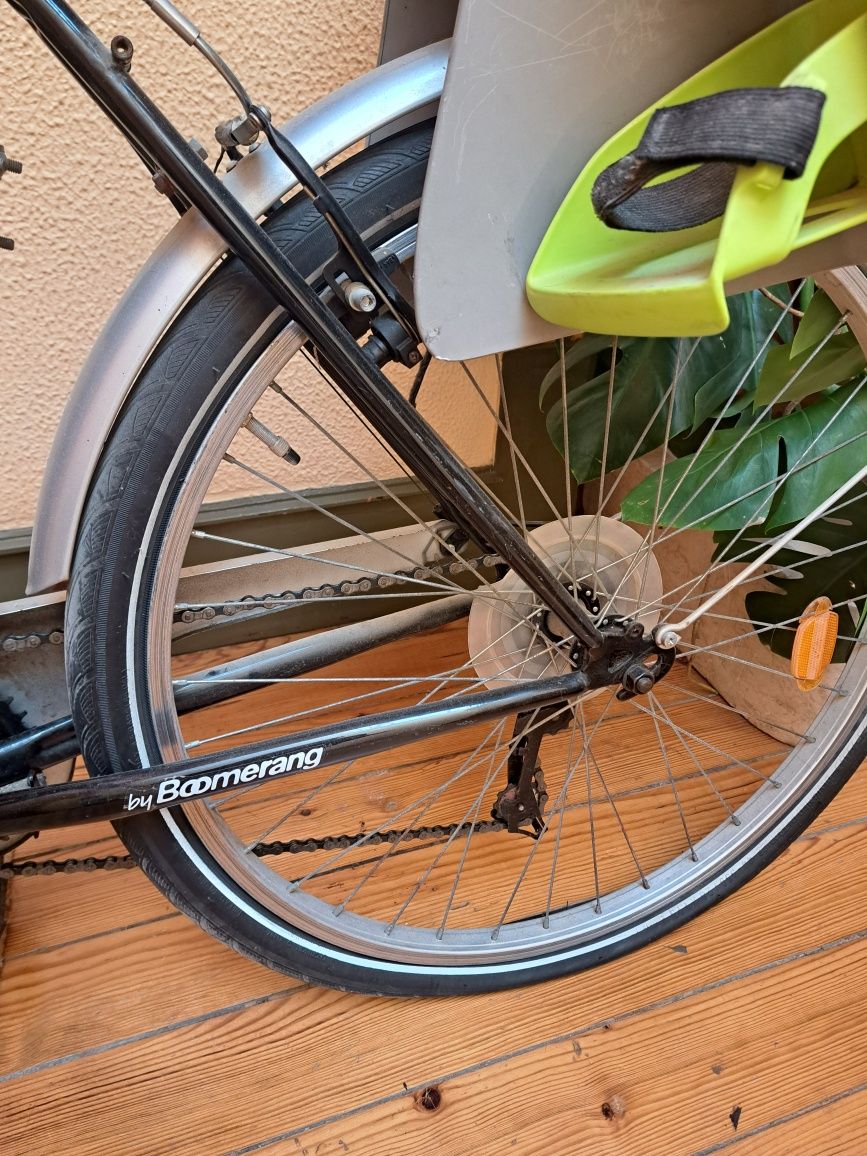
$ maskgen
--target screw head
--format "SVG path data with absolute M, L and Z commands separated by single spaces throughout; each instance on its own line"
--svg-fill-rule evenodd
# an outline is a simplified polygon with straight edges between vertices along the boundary
M 20 162 L 9 157 L 6 153 L 4 147 L 0 144 L 0 177 L 7 172 L 14 174 L 20 174 L 23 170 L 23 166 Z

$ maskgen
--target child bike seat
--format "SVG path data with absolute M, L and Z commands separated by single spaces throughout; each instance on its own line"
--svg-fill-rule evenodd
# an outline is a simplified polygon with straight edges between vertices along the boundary
M 527 294 L 532 307 L 545 319 L 574 330 L 640 336 L 700 336 L 723 332 L 729 325 L 725 283 L 777 264 L 792 251 L 867 221 L 867 0 L 811 0 L 740 45 L 669 93 L 657 106 L 636 118 L 598 151 L 575 182 L 544 237 L 527 276 Z

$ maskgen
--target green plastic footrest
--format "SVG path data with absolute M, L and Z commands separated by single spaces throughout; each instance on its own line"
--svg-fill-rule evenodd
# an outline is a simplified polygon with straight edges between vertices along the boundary
M 792 251 L 867 222 L 867 0 L 812 0 L 745 42 L 671 92 L 606 143 L 590 161 L 570 191 L 544 237 L 529 272 L 526 287 L 531 306 L 545 319 L 573 330 L 641 336 L 698 336 L 722 332 L 730 324 L 724 290 L 728 281 L 774 266 Z M 793 85 L 821 90 L 826 96 L 819 132 L 802 177 L 785 181 L 782 168 L 765 163 L 739 167 L 723 217 L 704 225 L 674 232 L 636 233 L 609 228 L 595 217 L 591 201 L 592 186 L 603 169 L 635 149 L 654 110 L 734 88 Z

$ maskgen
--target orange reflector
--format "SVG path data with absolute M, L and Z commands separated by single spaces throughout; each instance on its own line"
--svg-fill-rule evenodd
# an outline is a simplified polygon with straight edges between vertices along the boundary
M 794 642 L 791 659 L 791 671 L 801 691 L 811 691 L 817 687 L 831 662 L 838 637 L 839 617 L 832 609 L 830 598 L 820 597 L 809 604 L 800 619 Z

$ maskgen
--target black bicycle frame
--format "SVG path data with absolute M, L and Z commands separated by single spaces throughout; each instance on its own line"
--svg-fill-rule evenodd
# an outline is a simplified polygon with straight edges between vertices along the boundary
M 588 690 L 590 680 L 581 671 L 567 675 L 417 707 L 393 711 L 318 728 L 282 739 L 272 739 L 193 759 L 27 791 L 16 791 L 0 796 L 0 836 L 93 821 L 124 819 L 198 798 L 205 798 L 252 783 L 288 776 L 386 751 L 391 748 L 519 712 L 541 710 Z
M 129 60 L 115 57 L 64 0 L 7 0 L 30 24 L 152 168 L 161 170 L 184 200 L 195 207 L 282 307 L 297 321 L 334 371 L 335 384 L 452 515 L 469 536 L 506 560 L 508 564 L 589 651 L 599 647 L 604 640 L 584 607 L 549 570 L 462 463 L 377 367 L 260 226 L 235 199 L 128 74 Z M 497 705 L 500 715 L 524 709 L 545 684 L 511 690 Z M 407 729 L 389 725 L 402 711 L 376 716 L 386 742 L 372 748 L 379 750 L 407 741 Z M 427 722 L 440 716 L 446 730 L 454 708 L 445 703 L 416 711 L 414 716 Z M 0 831 L 9 829 L 11 794 L 0 805 Z M 46 788 L 30 797 L 47 799 L 46 791 L 64 792 L 69 804 L 71 788 Z M 567 694 L 577 694 L 581 678 L 577 676 Z M 15 828 L 32 830 L 37 814 L 26 823 Z M 307 735 L 294 737 L 293 743 L 307 744 Z M 78 821 L 69 810 L 63 821 Z

